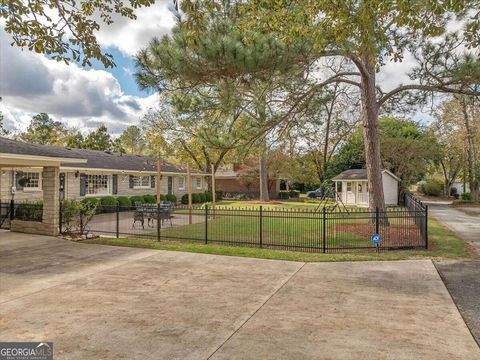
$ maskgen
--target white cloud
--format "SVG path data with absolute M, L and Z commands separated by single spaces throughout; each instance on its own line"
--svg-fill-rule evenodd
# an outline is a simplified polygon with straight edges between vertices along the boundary
M 103 25 L 96 38 L 103 47 L 115 47 L 127 56 L 133 56 L 140 50 L 146 46 L 153 37 L 159 37 L 170 32 L 175 23 L 173 14 L 168 10 L 172 3 L 171 0 L 157 0 L 152 6 L 136 10 L 137 19 L 133 21 L 127 18 L 116 15 L 113 17 L 114 22 L 111 26 Z
M 138 123 L 149 107 L 153 106 L 157 98 L 156 94 L 146 98 L 124 94 L 117 79 L 111 74 L 102 70 L 84 69 L 74 64 L 66 65 L 28 51 L 22 51 L 18 48 L 9 46 L 6 34 L 1 30 L 0 35 L 1 50 L 0 67 L 0 95 L 2 99 L 1 108 L 5 118 L 5 122 L 8 127 L 24 130 L 28 124 L 32 115 L 41 112 L 45 112 L 70 126 L 86 131 L 101 123 L 105 123 L 112 134 L 117 134 L 131 124 Z

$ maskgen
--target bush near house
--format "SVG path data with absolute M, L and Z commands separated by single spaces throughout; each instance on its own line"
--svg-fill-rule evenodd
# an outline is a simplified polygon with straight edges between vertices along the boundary
M 129 198 L 132 206 L 135 206 L 135 203 L 139 203 L 143 204 L 145 201 L 144 202 L 144 197 L 142 196 L 135 195 L 137 196 L 132 196 Z
M 206 192 L 204 193 L 206 202 L 212 202 L 213 199 L 212 192 L 208 191 L 204 191 Z
M 117 204 L 117 199 L 116 199 L 112 196 L 107 196 L 100 199 L 100 204 L 103 206 L 116 206 Z
M 88 223 L 97 212 L 97 208 L 100 203 L 98 199 L 94 198 L 86 198 L 81 201 L 71 200 L 66 200 L 62 202 L 61 211 L 62 220 L 61 222 L 62 232 L 68 234 L 74 234 L 85 235 Z
M 125 196 L 120 196 L 116 199 L 119 206 L 119 207 L 123 208 L 127 208 L 131 207 L 132 204 L 129 198 Z
M 143 197 L 144 203 L 150 204 L 154 204 L 156 203 L 156 199 L 155 196 L 151 195 L 144 195 Z
M 177 197 L 173 194 L 168 194 L 165 196 L 166 200 L 167 201 L 171 202 L 175 204 L 177 203 Z
M 466 201 L 472 201 L 473 199 L 472 194 L 470 192 L 466 192 L 461 194 L 461 200 Z
M 444 185 L 442 181 L 434 179 L 429 179 L 423 184 L 419 187 L 419 191 L 424 194 L 428 196 L 441 196 L 444 190 Z

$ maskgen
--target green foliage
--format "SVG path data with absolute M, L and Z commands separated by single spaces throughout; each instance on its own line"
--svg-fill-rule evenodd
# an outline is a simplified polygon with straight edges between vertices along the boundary
M 41 222 L 43 215 L 43 201 L 39 200 L 31 203 L 21 203 L 17 205 L 15 209 L 15 219 L 18 220 L 32 221 Z
M 87 225 L 96 213 L 99 205 L 98 199 L 92 198 L 86 198 L 81 201 L 71 200 L 66 200 L 61 203 L 62 221 L 62 229 L 65 234 L 75 234 L 82 235 L 86 234 Z
M 156 203 L 156 199 L 155 196 L 147 194 L 143 196 L 143 203 L 151 204 L 155 204 Z
M 133 207 L 137 203 L 143 204 L 145 201 L 143 196 L 135 195 L 136 196 L 132 196 L 129 198 L 132 205 Z
M 44 145 L 62 145 L 62 139 L 67 135 L 67 130 L 61 122 L 55 121 L 46 113 L 41 113 L 33 116 L 26 132 L 20 134 L 19 139 L 28 143 Z
M 105 196 L 100 199 L 100 205 L 105 206 L 116 206 L 117 204 L 117 200 L 115 197 L 111 196 Z
M 118 205 L 122 208 L 127 208 L 131 207 L 132 204 L 130 198 L 129 198 L 125 196 L 120 196 L 116 199 L 118 203 Z
M 284 200 L 286 200 L 290 198 L 290 192 L 285 190 L 281 190 L 278 195 L 279 199 Z
M 442 181 L 435 179 L 428 179 L 419 187 L 419 191 L 426 195 L 431 196 L 441 196 L 443 193 L 444 189 L 444 185 Z
M 196 193 L 192 193 L 191 195 L 192 199 L 192 203 L 201 203 L 201 201 L 200 194 Z
M 205 201 L 208 202 L 212 202 L 213 198 L 212 196 L 212 192 L 208 191 L 205 191 Z
M 134 10 L 140 7 L 153 5 L 154 0 L 134 0 L 84 1 L 79 4 L 71 1 L 63 0 L 53 1 L 35 0 L 23 1 L 1 1 L 0 18 L 4 19 L 3 29 L 13 37 L 13 42 L 16 46 L 47 55 L 55 60 L 67 63 L 72 62 L 79 62 L 83 65 L 92 65 L 91 60 L 95 59 L 103 63 L 106 68 L 115 66 L 112 55 L 108 53 L 103 52 L 95 36 L 103 24 L 112 25 L 114 17 L 121 16 L 132 20 L 137 19 Z
M 188 194 L 183 194 L 185 195 L 182 195 L 181 199 L 181 203 L 185 205 L 188 205 Z
M 217 201 L 222 200 L 223 196 L 223 191 L 221 190 L 216 190 L 216 199 Z
M 131 154 L 142 154 L 145 149 L 145 139 L 142 130 L 138 127 L 133 125 L 126 128 L 120 136 L 115 140 L 114 145 L 114 151 Z
M 87 197 L 83 199 L 82 198 L 81 203 L 88 207 L 96 207 L 100 205 L 100 200 L 96 198 L 88 197 Z
M 177 199 L 176 195 L 172 194 L 167 194 L 166 197 L 166 201 L 169 201 L 175 204 L 177 203 Z
M 290 198 L 299 198 L 300 194 L 300 191 L 296 190 L 290 190 L 289 193 Z
M 466 192 L 462 193 L 460 197 L 462 199 L 460 200 L 467 201 L 472 201 L 473 199 L 472 194 L 469 192 Z
M 204 203 L 206 202 L 206 198 L 205 193 L 199 193 L 198 195 L 199 199 L 199 203 Z
M 111 137 L 106 126 L 102 124 L 98 129 L 89 133 L 86 137 L 83 143 L 83 148 L 88 149 L 95 150 L 99 150 L 103 151 L 111 149 L 113 144 Z

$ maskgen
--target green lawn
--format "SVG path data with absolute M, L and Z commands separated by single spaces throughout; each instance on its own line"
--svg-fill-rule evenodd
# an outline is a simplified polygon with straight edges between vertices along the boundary
M 369 252 L 345 253 L 313 253 L 265 249 L 209 244 L 206 245 L 198 242 L 163 240 L 159 242 L 152 240 L 125 238 L 118 239 L 112 238 L 97 238 L 86 241 L 87 243 L 144 248 L 212 254 L 234 256 L 239 256 L 268 259 L 287 260 L 308 262 L 329 261 L 352 261 L 375 260 L 393 260 L 410 259 L 433 258 L 452 258 L 467 257 L 470 255 L 466 247 L 464 242 L 459 239 L 449 230 L 433 219 L 429 219 L 429 228 L 430 250 L 417 250 L 393 251 L 377 253 Z

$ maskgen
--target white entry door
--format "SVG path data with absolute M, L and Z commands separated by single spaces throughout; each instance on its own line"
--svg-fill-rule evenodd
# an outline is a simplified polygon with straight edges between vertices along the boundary
M 349 204 L 355 204 L 355 190 L 353 187 L 353 186 L 352 182 L 347 182 L 346 191 L 346 203 Z

